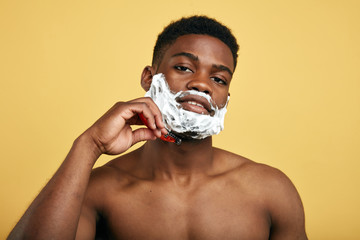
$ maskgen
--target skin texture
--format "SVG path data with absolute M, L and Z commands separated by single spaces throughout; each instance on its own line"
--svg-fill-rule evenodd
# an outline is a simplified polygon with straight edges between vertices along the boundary
M 304 214 L 300 197 L 290 180 L 278 170 L 212 146 L 212 138 L 185 141 L 179 146 L 159 140 L 160 135 L 166 133 L 159 110 L 150 98 L 140 98 L 127 102 L 119 102 L 76 140 L 69 154 L 54 176 L 34 201 L 11 233 L 8 239 L 92 239 L 96 236 L 103 235 L 110 239 L 284 239 L 307 239 L 304 226 Z M 141 77 L 141 85 L 146 91 L 150 87 L 152 76 L 157 73 L 164 73 L 170 87 L 173 92 L 192 89 L 209 94 L 217 106 L 222 107 L 226 101 L 234 67 L 230 49 L 218 39 L 203 35 L 185 35 L 177 39 L 175 43 L 168 48 L 162 60 L 158 65 L 145 67 Z M 137 142 L 148 140 L 141 148 L 113 160 L 102 167 L 92 170 L 93 165 L 101 154 L 120 154 Z M 141 124 L 137 113 L 142 113 L 148 121 L 150 127 L 132 131 L 130 126 Z M 204 112 L 202 108 L 183 101 L 182 106 L 189 111 Z

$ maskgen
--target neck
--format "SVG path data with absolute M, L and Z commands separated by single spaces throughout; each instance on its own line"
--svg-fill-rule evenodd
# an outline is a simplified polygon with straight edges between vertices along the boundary
M 190 181 L 196 178 L 207 176 L 213 164 L 213 158 L 212 137 L 201 140 L 183 141 L 179 146 L 173 143 L 165 142 L 159 139 L 154 141 L 149 141 L 142 147 L 141 162 L 151 170 L 152 177 L 160 179 L 175 180 L 185 179 L 183 181 Z

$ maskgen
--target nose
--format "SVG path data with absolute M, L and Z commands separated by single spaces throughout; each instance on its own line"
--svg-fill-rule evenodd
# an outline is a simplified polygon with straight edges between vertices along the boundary
M 210 84 L 211 84 L 209 76 L 205 76 L 205 74 L 197 74 L 188 82 L 187 87 L 190 90 L 195 90 L 201 92 L 202 92 L 211 96 L 212 94 L 212 89 Z

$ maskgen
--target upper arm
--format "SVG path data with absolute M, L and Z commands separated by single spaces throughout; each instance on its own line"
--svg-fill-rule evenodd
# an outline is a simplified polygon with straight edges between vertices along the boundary
M 85 202 L 82 207 L 81 214 L 79 219 L 76 237 L 77 240 L 93 239 L 95 238 L 96 228 L 96 212 L 89 206 Z
M 80 217 L 78 223 L 77 231 L 76 236 L 76 240 L 95 239 L 98 214 L 98 209 L 101 208 L 101 204 L 102 204 L 100 196 L 103 196 L 103 189 L 102 184 L 103 178 L 99 175 L 97 170 L 93 170 L 91 174 L 85 197 L 82 206 Z
M 269 208 L 271 219 L 271 228 L 270 239 L 283 240 L 281 239 L 288 240 L 292 239 L 301 240 L 306 240 L 307 238 L 305 231 L 305 219 L 303 206 L 299 195 L 295 187 L 289 179 L 283 173 L 278 170 L 274 170 L 272 179 L 270 183 L 268 191 L 269 201 Z

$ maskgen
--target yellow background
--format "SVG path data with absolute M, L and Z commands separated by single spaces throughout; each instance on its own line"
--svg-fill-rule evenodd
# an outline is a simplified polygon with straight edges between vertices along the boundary
M 313 0 L 293 1 L 185 0 L 173 2 L 168 0 L 148 1 L 54 1 L 26 1 L 0 0 L 0 146 L 1 150 L 0 191 L 0 240 L 5 237 L 33 199 L 61 163 L 75 138 L 117 101 L 143 96 L 144 92 L 140 86 L 140 76 L 143 66 L 150 64 L 153 45 L 158 34 L 169 21 L 192 14 L 206 14 L 219 20 L 229 26 L 237 37 L 241 47 L 238 67 L 231 86 L 231 99 L 224 132 L 214 138 L 215 145 L 257 161 L 279 168 L 289 176 L 297 187 L 305 207 L 307 232 L 310 239 L 360 239 L 359 218 L 360 214 L 360 1 L 327 1 Z M 104 164 L 110 157 L 103 157 L 98 164 Z

